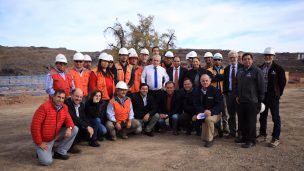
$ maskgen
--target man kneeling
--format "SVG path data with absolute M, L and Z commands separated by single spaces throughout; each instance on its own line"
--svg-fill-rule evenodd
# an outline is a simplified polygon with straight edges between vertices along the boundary
M 137 134 L 141 133 L 137 129 L 140 125 L 140 124 L 138 120 L 134 119 L 134 114 L 131 99 L 128 97 L 126 97 L 127 92 L 128 88 L 125 82 L 121 81 L 119 81 L 116 85 L 116 94 L 110 101 L 107 107 L 107 114 L 108 120 L 106 124 L 106 126 L 108 129 L 112 140 L 116 141 L 116 131 L 121 134 L 123 139 L 127 139 L 128 138 L 127 134 L 133 132 Z
M 45 165 L 50 165 L 53 161 L 53 157 L 56 159 L 67 160 L 68 158 L 67 152 L 73 143 L 78 131 L 78 127 L 74 125 L 69 113 L 68 108 L 65 104 L 63 104 L 65 98 L 65 94 L 64 90 L 57 90 L 53 96 L 39 107 L 34 114 L 32 121 L 31 128 L 31 132 L 35 145 L 36 153 L 39 160 L 40 164 Z M 54 151 L 54 155 L 52 158 L 52 151 Z M 65 127 L 61 126 L 65 125 Z

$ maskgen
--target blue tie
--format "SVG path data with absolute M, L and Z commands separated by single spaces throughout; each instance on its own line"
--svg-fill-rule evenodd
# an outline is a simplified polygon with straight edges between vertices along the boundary
M 157 73 L 157 67 L 154 67 L 154 71 L 155 69 L 154 74 L 154 88 L 158 88 L 158 84 Z

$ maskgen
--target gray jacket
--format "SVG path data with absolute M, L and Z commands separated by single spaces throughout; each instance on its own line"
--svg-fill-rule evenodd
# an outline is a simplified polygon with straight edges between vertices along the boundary
M 239 98 L 239 102 L 248 102 L 255 103 L 262 102 L 264 98 L 264 83 L 263 74 L 261 70 L 257 67 L 253 65 L 248 69 L 246 68 L 240 68 L 237 73 L 237 95 Z

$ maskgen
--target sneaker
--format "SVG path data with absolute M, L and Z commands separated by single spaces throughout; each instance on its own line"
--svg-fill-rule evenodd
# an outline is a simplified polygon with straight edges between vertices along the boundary
M 69 159 L 69 156 L 67 155 L 63 155 L 57 152 L 54 152 L 54 156 L 53 157 L 54 159 L 67 160 Z
M 204 146 L 208 148 L 212 147 L 213 145 L 213 141 L 206 141 L 205 145 Z
M 81 152 L 81 150 L 75 146 L 72 146 L 68 151 L 69 153 L 76 154 Z
M 256 141 L 259 143 L 264 142 L 266 142 L 267 138 L 267 136 L 263 135 L 259 135 L 256 137 Z
M 89 146 L 94 147 L 99 147 L 101 145 L 96 141 L 91 141 L 90 143 L 89 141 Z
M 122 134 L 122 139 L 128 139 L 128 136 L 126 134 Z
M 274 137 L 270 143 L 269 142 L 269 147 L 273 147 L 273 148 L 277 147 L 280 143 L 279 139 L 274 139 Z
M 229 134 L 230 132 L 230 130 L 226 127 L 223 128 L 223 133 L 225 134 Z
M 116 141 L 117 139 L 117 137 L 115 136 L 111 136 L 111 138 L 110 138 L 112 141 Z

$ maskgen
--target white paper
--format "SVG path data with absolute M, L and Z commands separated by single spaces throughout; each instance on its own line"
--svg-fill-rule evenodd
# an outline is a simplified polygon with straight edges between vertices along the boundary
M 198 115 L 197 113 L 197 118 L 198 120 L 202 119 L 206 119 L 204 118 L 206 117 L 204 113 L 199 113 Z

